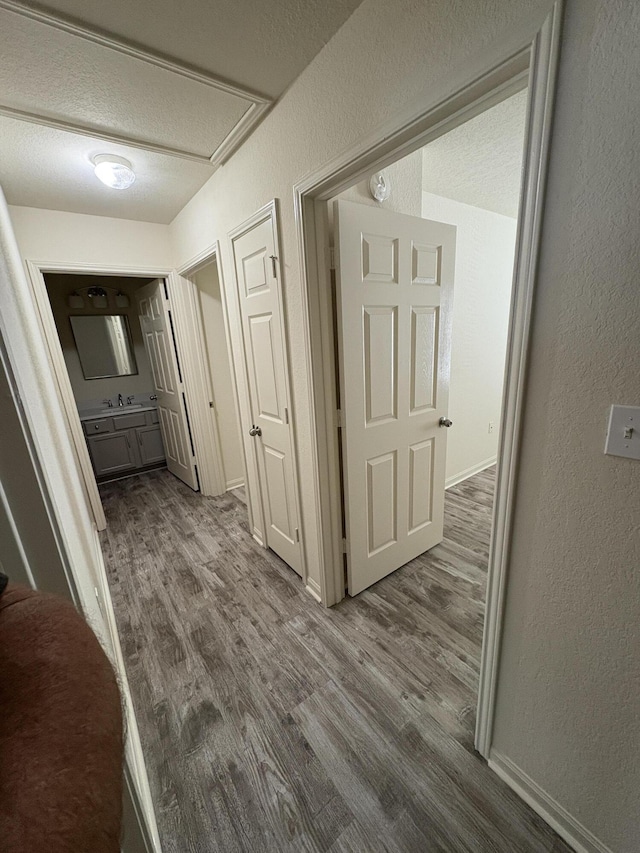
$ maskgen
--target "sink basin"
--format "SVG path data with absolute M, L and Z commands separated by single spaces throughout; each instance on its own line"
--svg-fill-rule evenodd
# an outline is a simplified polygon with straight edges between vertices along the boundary
M 132 410 L 143 408 L 143 404 L 130 404 L 122 407 L 114 406 L 110 408 L 106 408 L 101 410 L 100 414 L 110 415 L 112 416 L 120 414 L 124 414 Z

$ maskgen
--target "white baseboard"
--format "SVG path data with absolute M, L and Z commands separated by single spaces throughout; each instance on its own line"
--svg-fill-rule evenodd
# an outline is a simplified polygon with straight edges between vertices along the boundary
M 322 603 L 321 592 L 320 586 L 316 580 L 308 577 L 307 580 L 306 589 L 314 599 L 315 599 L 320 603 Z
M 244 479 L 241 477 L 226 482 L 226 492 L 234 489 L 239 488 L 245 485 Z
M 598 839 L 548 794 L 533 780 L 509 759 L 492 749 L 488 761 L 489 766 L 501 778 L 539 815 L 578 853 L 613 853 L 613 851 Z
M 452 476 L 445 481 L 445 489 L 448 489 L 476 474 L 492 466 L 497 463 L 497 457 L 494 456 Z

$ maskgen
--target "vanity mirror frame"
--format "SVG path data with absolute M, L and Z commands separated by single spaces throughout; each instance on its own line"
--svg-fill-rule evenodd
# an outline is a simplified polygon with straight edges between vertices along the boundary
M 78 356 L 84 379 L 88 381 L 92 380 L 137 375 L 139 371 L 137 363 L 129 318 L 126 314 L 86 314 L 69 314 L 69 320 Z M 81 334 L 80 323 L 73 321 L 86 320 L 94 321 L 99 320 L 106 320 L 115 317 L 121 318 L 121 326 L 124 331 L 124 338 L 126 342 L 126 356 L 130 369 L 111 372 L 101 372 L 88 375 L 87 371 L 88 353 L 86 342 Z M 105 358 L 111 358 L 115 367 L 117 363 L 117 354 L 113 351 L 105 354 Z M 91 343 L 97 343 L 99 339 L 95 338 Z

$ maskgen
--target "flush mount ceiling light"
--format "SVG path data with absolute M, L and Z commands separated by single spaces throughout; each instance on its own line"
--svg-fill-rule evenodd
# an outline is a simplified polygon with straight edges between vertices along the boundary
M 95 167 L 95 174 L 106 186 L 116 189 L 127 189 L 135 182 L 135 174 L 129 161 L 124 158 L 114 155 L 104 154 L 95 156 L 92 161 Z

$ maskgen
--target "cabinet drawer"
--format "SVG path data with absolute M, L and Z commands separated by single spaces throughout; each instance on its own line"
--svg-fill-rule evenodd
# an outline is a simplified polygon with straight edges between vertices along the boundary
M 140 413 L 122 414 L 124 415 L 115 416 L 113 419 L 115 429 L 119 431 L 138 427 L 142 427 L 146 425 L 145 412 L 138 412 Z
M 111 418 L 106 418 L 102 419 L 90 420 L 82 422 L 84 431 L 87 436 L 111 432 L 113 427 Z

